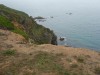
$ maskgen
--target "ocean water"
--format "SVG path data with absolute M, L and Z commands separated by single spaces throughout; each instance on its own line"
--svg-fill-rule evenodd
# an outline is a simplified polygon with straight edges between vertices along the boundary
M 15 0 L 0 0 L 0 3 L 15 9 L 23 11 L 34 17 L 38 16 L 42 16 L 42 17 L 46 18 L 46 21 L 42 22 L 36 21 L 40 24 L 44 25 L 44 26 L 49 28 L 55 32 L 55 33 L 58 37 L 58 44 L 60 45 L 64 45 L 66 44 L 73 47 L 86 48 L 93 49 L 99 51 L 100 51 L 100 0 Z M 61 37 L 65 37 L 66 39 L 66 41 L 59 41 L 60 36 Z M 52 17 L 54 18 L 51 18 Z

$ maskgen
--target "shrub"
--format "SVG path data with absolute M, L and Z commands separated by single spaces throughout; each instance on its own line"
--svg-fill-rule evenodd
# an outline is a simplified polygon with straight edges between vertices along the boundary
M 2 53 L 2 54 L 8 56 L 13 55 L 17 52 L 14 50 L 7 49 L 9 50 L 4 50 Z
M 100 67 L 96 67 L 98 68 L 95 68 L 95 73 L 99 75 L 100 73 Z

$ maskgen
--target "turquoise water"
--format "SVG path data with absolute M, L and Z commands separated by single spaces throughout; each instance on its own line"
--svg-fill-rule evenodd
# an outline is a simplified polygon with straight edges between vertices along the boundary
M 0 3 L 4 4 L 8 6 L 25 12 L 34 17 L 37 16 L 42 16 L 46 18 L 46 21 L 44 22 L 37 22 L 40 24 L 44 25 L 44 26 L 49 28 L 55 32 L 58 37 L 66 37 L 67 41 L 66 41 L 66 44 L 70 46 L 84 48 L 94 49 L 100 51 L 100 0 L 19 0 L 15 1 L 9 0 L 0 0 Z M 62 42 L 58 41 L 58 43 L 64 45 L 65 43 L 65 42 Z M 71 15 L 68 13 L 72 13 Z M 53 16 L 53 18 L 50 17 Z

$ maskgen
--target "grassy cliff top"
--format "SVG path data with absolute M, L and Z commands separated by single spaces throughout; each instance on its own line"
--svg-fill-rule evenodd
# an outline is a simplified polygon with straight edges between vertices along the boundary
M 22 36 L 7 30 L 1 30 L 0 28 L 0 75 L 99 75 L 100 73 L 100 53 L 91 50 L 79 48 L 66 47 L 62 46 L 58 46 L 47 44 L 40 45 L 25 43 L 24 38 Z

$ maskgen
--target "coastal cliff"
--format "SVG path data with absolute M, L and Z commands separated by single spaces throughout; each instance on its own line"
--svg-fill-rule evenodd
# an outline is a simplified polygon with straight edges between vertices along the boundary
M 0 5 L 0 75 L 100 75 L 100 52 L 97 52 L 92 50 L 80 48 L 66 47 L 62 46 L 58 46 L 54 45 L 57 44 L 57 38 L 55 34 L 50 29 L 46 28 L 41 25 L 37 24 L 32 17 L 28 16 L 26 13 L 9 8 L 3 5 Z M 29 41 L 29 42 L 27 41 L 28 39 Z M 37 44 L 42 44 L 40 45 Z M 55 44 L 53 45 L 50 44 Z
M 45 28 L 45 27 L 36 23 L 32 17 L 25 13 L 24 12 L 13 9 L 10 8 L 5 6 L 2 4 L 0 4 L 0 29 L 6 29 L 19 34 L 23 36 L 28 40 L 30 40 L 30 42 L 37 44 L 50 44 L 57 45 L 57 36 L 54 34 L 55 33 L 48 28 Z

